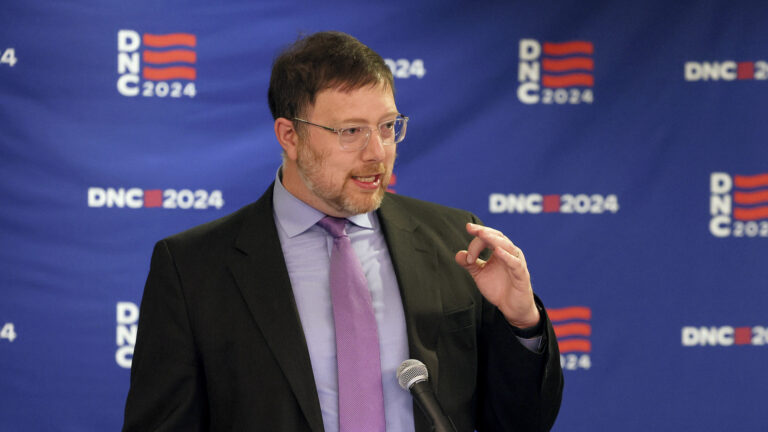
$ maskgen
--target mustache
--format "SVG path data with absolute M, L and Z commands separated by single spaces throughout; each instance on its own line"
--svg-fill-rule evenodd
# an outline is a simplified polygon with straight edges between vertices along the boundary
M 382 175 L 386 174 L 387 170 L 386 166 L 382 163 L 375 163 L 355 170 L 351 172 L 351 176 L 361 177 L 377 175 Z

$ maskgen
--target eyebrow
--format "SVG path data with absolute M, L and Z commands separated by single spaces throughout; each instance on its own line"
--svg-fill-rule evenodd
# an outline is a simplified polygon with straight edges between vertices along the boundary
M 360 118 L 351 118 L 338 121 L 338 124 L 368 124 L 367 120 Z M 393 111 L 381 116 L 377 124 L 387 120 L 387 119 L 401 115 L 398 111 Z

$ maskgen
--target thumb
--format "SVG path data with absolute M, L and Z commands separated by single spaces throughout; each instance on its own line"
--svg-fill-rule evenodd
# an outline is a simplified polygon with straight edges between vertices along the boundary
M 468 264 L 467 261 L 468 252 L 466 250 L 462 250 L 458 252 L 457 252 L 455 256 L 455 260 L 457 264 L 458 264 L 466 269 L 470 269 L 468 268 L 473 264 Z
M 455 262 L 469 272 L 473 276 L 479 272 L 482 267 L 483 260 L 476 259 L 474 263 L 467 263 L 468 251 L 466 250 L 462 250 L 457 252 L 455 256 Z

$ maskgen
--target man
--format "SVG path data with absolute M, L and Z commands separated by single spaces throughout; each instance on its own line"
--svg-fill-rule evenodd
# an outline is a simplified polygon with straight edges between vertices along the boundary
M 284 153 L 275 183 L 254 203 L 226 217 L 163 240 L 156 245 L 142 303 L 125 418 L 124 431 L 178 430 L 291 431 L 429 431 L 429 421 L 413 404 L 408 393 L 398 388 L 394 371 L 407 357 L 425 362 L 438 400 L 459 431 L 548 430 L 559 410 L 563 382 L 555 336 L 544 309 L 533 294 L 523 252 L 499 231 L 482 226 L 472 214 L 384 192 L 393 169 L 397 143 L 403 139 L 408 121 L 396 108 L 392 75 L 380 56 L 349 35 L 324 31 L 298 41 L 274 61 L 269 93 L 275 133 Z M 363 294 L 348 313 L 361 315 L 348 325 L 340 302 L 360 294 L 337 294 L 338 286 L 354 285 L 355 276 L 337 277 L 348 268 L 361 273 Z M 357 370 L 348 364 L 347 355 L 369 357 L 374 351 L 374 361 L 361 360 Z M 333 222 L 344 230 L 333 232 Z

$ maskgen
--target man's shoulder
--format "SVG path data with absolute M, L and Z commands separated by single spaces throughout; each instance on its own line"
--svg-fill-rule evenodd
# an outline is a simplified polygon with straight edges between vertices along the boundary
M 396 194 L 387 193 L 381 207 L 386 207 L 385 212 L 390 211 L 406 215 L 421 222 L 440 221 L 448 221 L 452 223 L 459 221 L 480 221 L 473 213 L 465 210 L 447 206 L 432 202 Z
M 172 235 L 162 240 L 174 243 L 181 243 L 198 242 L 210 237 L 215 238 L 230 237 L 233 233 L 236 234 L 243 222 L 247 217 L 248 213 L 253 212 L 254 202 L 231 213 L 214 220 L 193 227 Z
M 223 247 L 229 247 L 233 245 L 243 230 L 245 225 L 257 225 L 263 222 L 264 214 L 270 219 L 272 218 L 271 187 L 260 199 L 220 218 L 196 226 L 162 239 L 166 243 L 184 248 L 204 248 L 219 245 Z
M 398 227 L 407 231 L 418 232 L 430 241 L 435 243 L 444 244 L 451 250 L 471 238 L 465 229 L 468 222 L 480 224 L 481 222 L 475 215 L 468 211 L 450 207 L 435 203 L 395 194 L 387 194 L 378 213 L 385 229 L 392 227 Z

